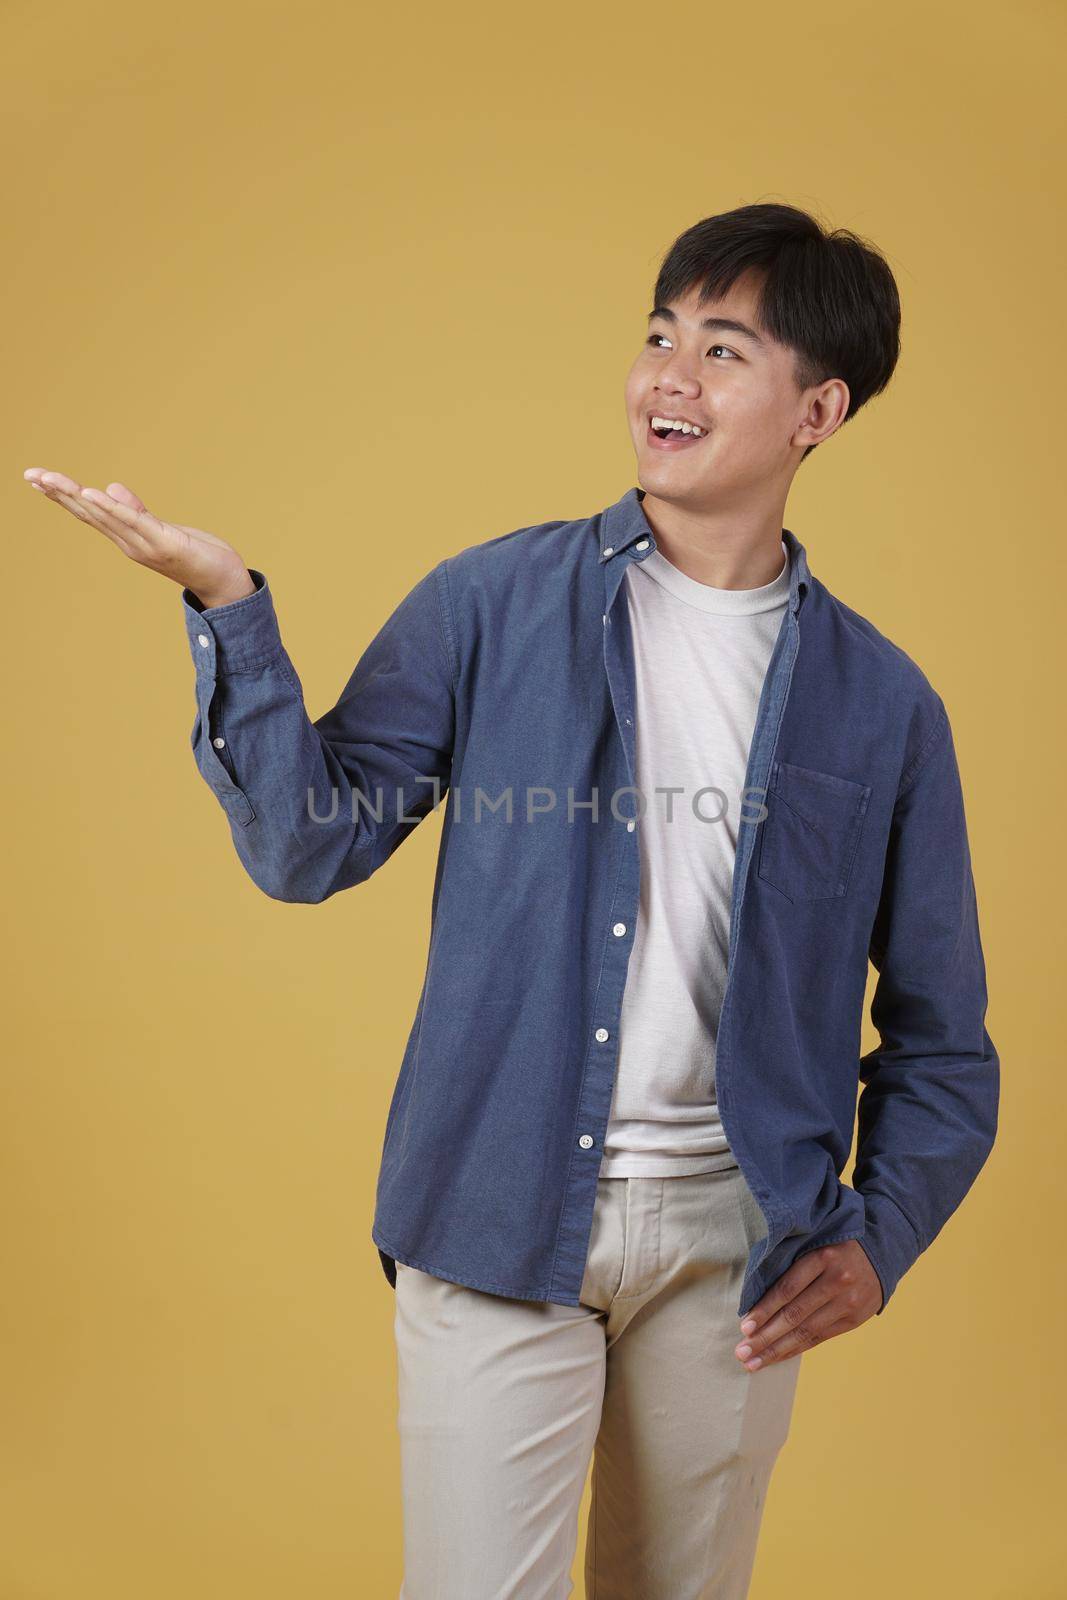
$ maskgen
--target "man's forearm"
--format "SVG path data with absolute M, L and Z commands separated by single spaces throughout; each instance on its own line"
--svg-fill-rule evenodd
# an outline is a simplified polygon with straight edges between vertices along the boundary
M 870 1011 L 880 1044 L 861 1058 L 857 1149 L 852 1184 L 865 1199 L 870 1250 L 888 1298 L 899 1277 L 931 1242 L 965 1196 L 987 1158 L 997 1132 L 1000 1060 L 985 1026 L 986 979 L 959 770 L 947 715 L 942 714 L 919 765 L 898 797 L 887 854 L 883 894 L 871 936 L 870 955 L 879 975 Z
M 453 677 L 440 616 L 440 578 L 436 568 L 411 589 L 366 648 L 334 709 L 313 723 L 308 716 L 299 679 L 282 642 L 265 575 L 250 571 L 248 594 L 226 589 L 232 603 L 201 609 L 203 598 L 183 589 L 186 630 L 196 671 L 197 717 L 191 740 L 198 767 L 229 817 L 235 848 L 249 876 L 267 895 L 284 901 L 316 903 L 371 876 L 449 786 L 455 725 Z

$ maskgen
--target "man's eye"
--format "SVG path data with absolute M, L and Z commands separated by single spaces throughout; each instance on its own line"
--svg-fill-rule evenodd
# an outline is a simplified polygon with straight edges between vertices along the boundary
M 732 359 L 740 359 L 735 353 L 727 347 L 720 345 L 715 345 L 710 348 L 709 354 L 716 351 L 722 351 Z M 656 345 L 659 340 L 667 341 L 667 336 L 653 333 L 646 340 L 646 345 Z

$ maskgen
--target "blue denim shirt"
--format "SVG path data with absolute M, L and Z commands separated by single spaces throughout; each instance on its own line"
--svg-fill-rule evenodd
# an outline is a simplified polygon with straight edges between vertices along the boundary
M 250 568 L 256 593 L 212 609 L 181 592 L 199 699 L 191 741 L 199 769 L 227 816 L 237 854 L 253 881 L 273 900 L 316 904 L 371 877 L 431 809 L 444 804 L 424 980 L 387 1116 L 371 1235 L 390 1285 L 397 1260 L 492 1294 L 578 1305 L 613 1087 L 624 986 L 639 907 L 639 819 L 648 802 L 635 778 L 634 665 L 623 575 L 657 547 L 636 487 L 599 514 L 519 528 L 444 557 L 403 598 L 358 661 L 334 709 L 310 721 L 264 573 Z M 998 1124 L 999 1060 L 985 1027 L 986 981 L 958 766 L 946 707 L 915 661 L 811 574 L 803 545 L 786 529 L 790 594 L 759 699 L 738 829 L 725 990 L 717 1039 L 716 1087 L 725 1136 L 767 1222 L 748 1259 L 737 1313 L 742 1316 L 804 1251 L 856 1238 L 878 1273 L 885 1307 L 899 1280 L 962 1201 L 988 1156 Z M 880 1044 L 859 1054 L 868 958 L 878 971 L 871 1012 Z M 840 1181 L 857 1123 L 859 1139 L 851 1186 Z

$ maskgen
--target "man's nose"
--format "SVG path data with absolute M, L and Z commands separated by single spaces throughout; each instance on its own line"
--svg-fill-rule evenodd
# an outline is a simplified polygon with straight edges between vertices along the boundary
M 658 379 L 658 388 L 669 393 L 681 392 L 691 395 L 699 392 L 699 379 L 690 358 L 679 355 L 661 367 Z

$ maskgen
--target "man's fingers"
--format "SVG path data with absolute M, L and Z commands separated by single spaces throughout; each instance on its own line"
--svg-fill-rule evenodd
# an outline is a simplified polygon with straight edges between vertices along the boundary
M 770 1354 L 792 1338 L 792 1348 L 804 1348 L 807 1341 L 795 1337 L 799 1331 L 810 1324 L 834 1298 L 834 1290 L 823 1273 L 817 1273 L 802 1290 L 793 1293 L 779 1310 L 754 1333 L 743 1337 L 734 1350 L 738 1358 L 747 1368 L 755 1361 L 765 1365 Z
M 109 524 L 106 518 L 76 497 L 65 494 L 61 491 L 53 490 L 49 494 L 81 520 L 102 533 L 114 543 L 128 556 L 135 560 L 139 559 L 139 551 L 128 541 L 126 529 Z
M 132 559 L 138 560 L 138 552 L 129 539 L 129 530 L 117 523 L 109 523 L 105 514 L 78 490 L 72 493 L 59 485 L 73 482 L 61 474 L 49 473 L 29 481 L 38 483 L 45 494 L 68 510 L 77 518 L 105 535 Z
M 80 486 L 76 481 L 64 474 L 48 469 L 39 469 L 36 473 L 36 480 L 52 491 L 57 489 L 68 494 L 75 494 L 80 492 Z
M 822 1264 L 815 1259 L 816 1252 L 806 1252 L 800 1256 L 786 1272 L 776 1280 L 742 1320 L 742 1342 L 752 1343 L 763 1331 L 771 1319 L 801 1291 L 820 1276 L 823 1270 Z M 744 1332 L 744 1324 L 754 1319 L 758 1326 L 750 1333 Z
M 63 475 L 46 473 L 44 481 L 45 492 L 57 499 L 77 516 L 107 535 L 135 560 L 155 554 L 158 520 L 145 510 L 139 510 L 115 499 L 104 492 L 91 487 L 79 488 L 72 492 L 65 492 L 50 481 Z
M 152 552 L 151 529 L 147 529 L 139 513 L 121 505 L 95 489 L 85 488 L 78 497 L 83 509 L 88 511 L 96 526 L 129 546 L 129 553 L 139 560 Z
M 139 500 L 133 505 L 117 499 L 105 492 L 94 488 L 85 488 L 80 497 L 104 517 L 112 518 L 112 525 L 125 531 L 127 536 L 144 542 L 150 553 L 157 553 L 159 536 L 162 531 L 162 526 L 158 518 L 148 511 Z
M 34 467 L 24 470 L 24 478 L 38 487 L 58 488 L 69 495 L 84 493 L 82 486 L 68 476 L 53 470 Z M 104 493 L 109 499 L 127 506 L 137 511 L 143 512 L 147 510 L 146 506 L 134 492 L 121 482 L 115 481 L 108 485 Z
M 77 497 L 52 485 L 45 485 L 45 492 L 52 498 L 69 510 L 82 521 L 93 522 L 93 518 L 89 507 L 82 505 Z
M 757 1359 L 760 1367 L 748 1369 L 755 1370 L 801 1353 L 854 1325 L 851 1320 L 842 1318 L 836 1305 L 831 1300 L 824 1308 L 808 1315 L 795 1327 L 767 1345 Z

